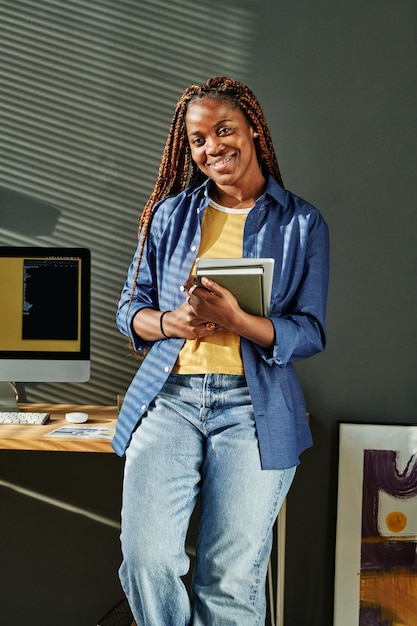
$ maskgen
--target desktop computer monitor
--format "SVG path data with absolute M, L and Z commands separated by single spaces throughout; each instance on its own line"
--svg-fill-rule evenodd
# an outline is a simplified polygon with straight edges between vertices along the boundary
M 0 247 L 0 381 L 19 382 L 86 382 L 90 376 L 90 250 L 83 248 L 57 247 Z

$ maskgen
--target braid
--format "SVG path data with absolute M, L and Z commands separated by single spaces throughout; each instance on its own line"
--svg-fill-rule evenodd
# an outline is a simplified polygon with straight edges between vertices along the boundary
M 132 301 L 145 244 L 149 231 L 156 204 L 170 194 L 177 194 L 184 190 L 188 185 L 203 181 L 206 177 L 198 168 L 191 158 L 191 153 L 186 132 L 185 118 L 189 103 L 196 99 L 210 98 L 227 101 L 233 106 L 242 110 L 246 116 L 249 122 L 258 135 L 256 146 L 257 157 L 264 174 L 270 174 L 283 188 L 283 184 L 270 132 L 259 102 L 251 90 L 244 84 L 225 77 L 216 77 L 208 80 L 204 85 L 192 85 L 185 90 L 177 104 L 172 118 L 155 185 L 153 191 L 142 212 L 138 230 L 138 238 L 140 245 L 136 269 L 134 277 L 130 301 Z

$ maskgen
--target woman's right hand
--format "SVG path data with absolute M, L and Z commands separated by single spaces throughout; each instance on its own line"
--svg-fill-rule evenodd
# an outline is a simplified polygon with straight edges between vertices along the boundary
M 207 320 L 198 317 L 195 313 L 193 309 L 186 300 L 181 306 L 176 309 L 165 314 L 163 321 L 164 332 L 170 337 L 181 337 L 187 339 L 197 339 L 205 337 L 212 334 L 212 330 L 206 328 Z
M 213 327 L 206 328 L 207 320 L 199 318 L 189 304 L 187 300 L 176 309 L 165 312 L 162 322 L 163 335 L 161 328 L 161 316 L 164 312 L 149 308 L 142 309 L 137 313 L 133 319 L 133 329 L 138 336 L 147 341 L 156 341 L 162 339 L 174 337 L 178 337 L 186 339 L 199 339 L 211 335 L 214 331 Z M 190 294 L 186 291 L 187 299 Z

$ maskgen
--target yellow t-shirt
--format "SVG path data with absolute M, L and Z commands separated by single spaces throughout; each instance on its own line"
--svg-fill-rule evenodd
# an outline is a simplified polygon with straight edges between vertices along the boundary
M 218 330 L 204 338 L 186 341 L 179 355 L 173 372 L 181 374 L 222 373 L 228 374 L 242 375 L 244 371 L 240 348 L 240 338 L 237 334 L 224 330 Z M 237 258 L 242 257 L 242 250 L 243 232 L 245 221 L 250 209 L 231 209 L 222 206 L 211 200 L 205 210 L 202 223 L 202 233 L 198 257 L 219 258 Z M 195 273 L 195 266 L 191 273 Z

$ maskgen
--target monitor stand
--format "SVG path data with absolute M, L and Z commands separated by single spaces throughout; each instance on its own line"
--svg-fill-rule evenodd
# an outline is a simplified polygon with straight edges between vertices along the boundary
M 10 382 L 0 382 L 0 411 L 12 412 L 20 410 L 18 406 L 18 392 L 14 383 Z

